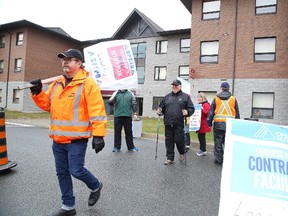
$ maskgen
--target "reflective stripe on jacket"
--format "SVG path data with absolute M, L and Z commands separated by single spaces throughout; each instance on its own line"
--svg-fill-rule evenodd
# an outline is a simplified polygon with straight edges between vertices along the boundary
M 235 118 L 236 114 L 235 106 L 236 100 L 237 99 L 233 96 L 232 96 L 227 100 L 222 100 L 218 97 L 215 98 L 216 106 L 214 113 L 215 113 L 214 118 L 214 122 L 226 122 L 226 118 Z
M 107 119 L 104 102 L 101 94 L 100 89 L 93 79 L 87 76 L 87 72 L 81 68 L 65 88 L 65 79 L 64 77 L 60 80 L 51 84 L 47 92 L 42 92 L 36 96 L 32 94 L 32 98 L 40 109 L 50 112 L 51 118 L 51 124 L 49 130 L 49 137 L 58 143 L 71 143 L 71 140 L 89 138 L 93 136 L 106 136 L 106 131 Z

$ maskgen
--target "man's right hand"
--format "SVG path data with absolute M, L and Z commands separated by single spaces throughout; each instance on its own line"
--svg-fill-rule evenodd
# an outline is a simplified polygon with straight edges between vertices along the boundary
M 162 116 L 163 115 L 162 110 L 161 108 L 158 108 L 156 112 L 158 114 L 156 115 Z
M 31 81 L 30 80 L 30 84 L 35 85 L 32 87 L 30 87 L 30 90 L 33 95 L 38 95 L 42 90 L 42 85 L 43 87 L 41 80 L 42 79 L 35 79 Z

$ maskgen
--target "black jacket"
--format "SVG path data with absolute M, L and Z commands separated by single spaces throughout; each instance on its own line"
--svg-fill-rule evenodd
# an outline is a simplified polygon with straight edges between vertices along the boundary
M 191 116 L 194 112 L 194 104 L 193 104 L 189 95 L 185 93 L 180 90 L 180 91 L 176 93 L 172 92 L 166 95 L 160 103 L 158 108 L 161 108 L 164 115 L 164 124 L 167 125 L 183 125 L 184 127 L 184 117 L 187 117 L 182 115 L 182 110 L 184 109 L 188 111 L 188 115 L 187 116 Z

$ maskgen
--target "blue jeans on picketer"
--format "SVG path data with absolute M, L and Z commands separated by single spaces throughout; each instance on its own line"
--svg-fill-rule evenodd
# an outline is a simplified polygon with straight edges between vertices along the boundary
M 97 178 L 89 171 L 84 167 L 85 157 L 87 146 L 88 139 L 84 140 L 76 140 L 71 143 L 67 144 L 59 144 L 54 141 L 53 142 L 52 148 L 55 160 L 56 173 L 57 173 L 59 185 L 61 190 L 62 197 L 62 204 L 71 207 L 75 206 L 75 198 L 73 192 L 73 187 L 72 176 L 84 182 L 90 190 L 96 190 L 99 186 L 99 182 Z

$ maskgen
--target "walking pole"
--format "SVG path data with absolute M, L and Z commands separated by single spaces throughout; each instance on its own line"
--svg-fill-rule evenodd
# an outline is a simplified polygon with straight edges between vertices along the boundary
M 186 158 L 187 160 L 186 154 L 187 150 L 186 152 L 186 117 L 184 117 L 184 143 L 185 147 L 184 156 L 184 164 L 186 168 Z M 188 131 L 189 133 L 189 128 Z
M 160 120 L 160 116 L 158 116 L 157 125 L 157 131 L 156 144 L 155 157 L 155 161 L 157 158 L 158 146 L 159 134 Z

